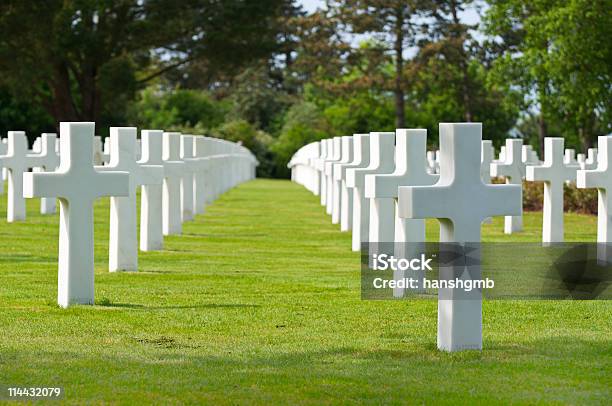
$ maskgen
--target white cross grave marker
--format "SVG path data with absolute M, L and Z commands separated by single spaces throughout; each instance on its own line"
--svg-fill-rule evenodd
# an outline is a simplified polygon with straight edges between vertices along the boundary
M 539 164 L 539 160 L 536 153 L 531 145 L 523 145 L 521 151 L 521 160 L 524 165 L 532 165 Z
M 159 130 L 141 130 L 141 158 L 137 163 L 140 167 L 155 168 L 160 169 L 154 169 L 155 183 L 142 184 L 141 189 L 140 237 L 140 250 L 145 251 L 161 250 L 163 246 L 162 207 L 162 183 L 164 168 L 162 158 L 163 131 Z
M 94 122 L 61 122 L 60 127 L 61 161 L 58 169 L 54 172 L 24 173 L 24 196 L 28 198 L 39 197 L 57 197 L 60 201 L 60 223 L 58 271 L 58 304 L 65 308 L 72 304 L 94 304 L 94 258 L 93 229 L 93 204 L 96 199 L 105 196 L 127 196 L 129 192 L 129 174 L 125 172 L 98 172 L 93 167 L 93 152 Z
M 25 200 L 23 194 L 23 175 L 29 167 L 27 155 L 28 149 L 27 140 L 24 131 L 8 131 L 8 144 L 7 153 L 0 157 L 0 166 L 7 169 L 8 185 L 7 221 L 10 222 L 25 220 L 26 214 Z
M 522 180 L 525 175 L 525 165 L 522 160 L 522 139 L 506 139 L 506 146 L 504 156 L 505 160 L 491 163 L 491 173 L 493 177 L 502 176 L 506 178 L 506 184 L 511 184 L 522 185 Z M 505 216 L 504 230 L 505 234 L 511 234 L 522 230 L 522 215 L 520 216 Z
M 345 204 L 342 199 L 344 198 L 348 198 L 348 191 L 339 176 L 341 172 L 340 168 L 344 165 L 347 165 L 351 163 L 353 159 L 353 136 L 343 136 L 341 139 L 341 145 L 342 149 L 341 158 L 338 162 L 332 164 L 332 174 L 331 178 L 333 183 L 334 192 L 338 197 L 334 200 L 332 210 L 332 223 L 334 224 L 341 223 L 341 213 L 342 208 Z M 341 226 L 341 231 L 349 231 L 342 229 L 342 223 Z
M 380 241 L 385 242 L 425 242 L 425 221 L 421 219 L 400 219 L 397 215 L 397 206 L 398 190 L 399 186 L 418 185 L 431 185 L 437 182 L 438 175 L 427 173 L 426 149 L 427 139 L 427 131 L 420 129 L 397 129 L 395 135 L 395 171 L 389 174 L 365 175 L 365 197 L 370 199 L 370 242 Z
M 427 156 L 428 168 L 428 173 L 433 174 L 437 174 L 439 171 L 439 164 L 437 160 L 436 159 L 436 151 L 432 150 L 433 151 L 427 151 L 426 156 Z
M 598 149 L 596 148 L 589 148 L 587 152 L 587 157 L 585 163 L 585 168 L 583 169 L 594 169 L 597 167 L 598 163 Z
M 342 192 L 341 203 L 341 217 L 340 219 L 341 231 L 347 231 L 352 229 L 353 215 L 353 204 L 354 192 L 347 187 L 347 169 L 366 168 L 369 164 L 369 135 L 365 134 L 355 134 L 353 137 L 352 159 L 350 163 L 341 165 L 334 174 L 336 179 L 340 179 Z
M 6 179 L 6 169 L 1 166 L 1 163 L 0 165 L 1 174 L 0 179 L 0 195 L 4 195 L 4 182 Z M 3 137 L 0 141 L 0 157 L 4 155 L 6 155 L 8 148 L 7 139 Z
M 564 220 L 563 216 L 564 210 L 564 191 L 563 186 L 566 181 L 574 181 L 576 178 L 576 168 L 567 166 L 563 163 L 564 157 L 564 139 L 559 137 L 546 137 L 545 142 L 544 164 L 540 165 L 533 165 L 527 166 L 526 173 L 526 179 L 529 181 L 544 181 L 543 224 L 543 242 L 548 243 L 559 242 L 563 242 L 564 238 Z
M 181 182 L 181 216 L 183 222 L 189 221 L 193 220 L 194 214 L 194 180 L 195 174 L 199 169 L 199 160 L 194 155 L 193 147 L 194 143 L 194 135 L 181 135 L 181 158 L 185 165 L 185 170 Z
M 598 164 L 597 159 L 597 148 L 588 148 L 587 155 L 583 154 L 578 154 L 577 159 L 580 169 L 585 170 L 589 170 L 596 169 Z
M 572 166 L 578 166 L 578 163 L 576 157 L 576 153 L 575 149 L 565 149 L 564 152 L 564 157 L 563 161 L 565 165 Z
M 59 155 L 56 151 L 56 144 L 57 138 L 56 134 L 44 133 L 36 140 L 39 140 L 38 152 L 36 153 L 27 155 L 29 165 L 33 167 L 35 172 L 53 172 L 59 166 L 60 160 Z M 40 203 L 40 214 L 54 214 L 56 211 L 56 198 L 52 198 L 42 197 Z
M 34 140 L 34 141 L 32 145 L 32 150 L 30 150 L 34 153 L 39 153 L 41 150 L 41 135 Z
M 185 164 L 180 158 L 180 133 L 167 132 L 163 134 L 163 159 L 164 173 L 162 206 L 163 208 L 163 231 L 164 235 L 182 234 L 180 187 L 183 176 L 186 170 Z
M 505 162 L 506 148 L 505 144 L 500 147 L 500 152 L 496 161 L 497 162 Z
M 124 197 L 116 196 L 111 196 L 109 246 L 109 272 L 126 271 L 138 271 L 137 216 L 137 188 L 142 185 L 150 185 L 161 184 L 163 170 L 161 166 L 140 164 L 137 160 L 137 129 L 133 127 L 110 127 L 111 148 L 109 165 L 95 168 L 99 171 L 124 171 L 129 173 L 129 195 Z
M 598 150 L 599 152 L 597 168 L 590 170 L 577 170 L 577 187 L 582 188 L 597 188 L 598 192 L 598 215 L 597 242 L 603 245 L 603 247 L 598 247 L 598 259 L 609 262 L 608 253 L 610 249 L 609 245 L 612 241 L 612 165 L 610 161 L 612 158 L 612 135 L 598 137 Z
M 491 164 L 494 159 L 495 151 L 491 140 L 483 140 L 481 143 L 482 150 L 481 153 L 481 176 L 483 183 L 487 184 L 491 184 Z M 483 220 L 484 224 L 492 224 L 492 218 L 490 217 Z
M 318 141 L 313 144 L 316 144 L 315 153 L 313 157 L 309 158 L 309 164 L 311 169 L 312 183 L 312 191 L 315 196 L 319 196 L 320 192 L 320 175 L 317 169 L 317 162 L 321 155 L 322 151 L 321 149 L 323 145 L 323 141 Z M 246 178 L 248 179 L 248 170 L 247 168 Z M 246 163 L 248 167 L 248 158 Z
M 321 141 L 321 154 L 319 158 L 315 162 L 315 167 L 319 175 L 320 199 L 320 203 L 322 206 L 326 205 L 327 191 L 327 181 L 326 177 L 324 173 L 324 164 L 328 157 L 330 153 L 330 139 L 325 139 Z
M 105 162 L 104 158 L 103 145 L 101 136 L 94 136 L 93 146 L 94 162 L 95 165 L 103 165 Z
M 483 140 L 481 143 L 482 152 L 481 150 L 481 176 L 483 183 L 487 184 L 491 184 L 491 164 L 494 158 L 494 149 L 491 140 Z
M 326 213 L 331 215 L 335 200 L 340 198 L 339 194 L 335 189 L 335 183 L 332 177 L 332 167 L 333 163 L 338 162 L 341 158 L 342 151 L 341 150 L 341 143 L 342 137 L 334 137 L 332 140 L 332 155 L 330 159 L 326 160 L 325 165 L 325 173 L 327 185 Z M 331 224 L 335 224 L 333 220 Z
M 208 157 L 211 151 L 210 148 L 210 141 L 208 137 L 200 136 L 194 138 L 194 156 L 198 159 L 199 165 L 197 170 L 194 175 L 194 206 L 195 214 L 199 214 L 204 212 L 206 203 L 206 194 L 208 170 L 210 160 Z
M 374 132 L 369 134 L 369 147 L 368 154 L 363 157 L 368 162 L 368 166 L 364 168 L 351 168 L 347 170 L 347 186 L 353 189 L 353 223 L 352 246 L 353 251 L 360 251 L 362 242 L 369 241 L 370 199 L 365 198 L 365 176 L 372 174 L 385 174 L 392 173 L 394 169 L 394 164 L 393 159 L 395 134 L 391 132 Z
M 103 149 L 103 156 L 102 156 L 104 165 L 110 161 L 110 149 L 111 151 L 110 144 L 110 137 L 106 137 L 104 140 Z
M 432 186 L 404 186 L 399 188 L 399 209 L 401 217 L 416 219 L 437 218 L 440 224 L 440 242 L 459 243 L 479 243 L 481 239 L 481 223 L 485 218 L 497 215 L 519 214 L 521 210 L 521 187 L 517 185 L 497 185 L 483 184 L 481 176 L 481 153 L 482 125 L 478 123 L 441 123 L 439 132 L 441 153 L 439 182 Z M 438 301 L 438 348 L 447 351 L 482 348 L 482 311 L 481 292 L 475 289 L 469 292 L 459 290 L 445 291 L 441 288 L 438 293 L 446 298 Z M 472 253 L 471 257 L 480 253 Z M 445 271 L 440 269 L 441 274 Z

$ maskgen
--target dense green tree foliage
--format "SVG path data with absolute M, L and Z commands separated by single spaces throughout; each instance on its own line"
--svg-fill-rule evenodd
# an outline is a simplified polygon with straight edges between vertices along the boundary
M 612 57 L 611 53 L 612 11 L 609 0 L 345 0 L 329 0 L 324 8 L 308 15 L 296 0 L 54 0 L 42 2 L 7 0 L 0 3 L 0 129 L 24 129 L 33 137 L 43 131 L 52 131 L 60 120 L 95 120 L 104 136 L 108 125 L 132 125 L 201 134 L 239 141 L 254 151 L 260 161 L 260 176 L 288 176 L 287 162 L 300 146 L 322 138 L 374 131 L 392 131 L 398 127 L 427 128 L 432 148 L 437 142 L 438 123 L 452 121 L 476 121 L 484 124 L 484 136 L 499 146 L 507 136 L 520 136 L 537 148 L 547 135 L 564 136 L 568 145 L 581 149 L 593 145 L 597 136 L 612 131 Z M 480 13 L 481 23 L 466 23 L 465 12 Z

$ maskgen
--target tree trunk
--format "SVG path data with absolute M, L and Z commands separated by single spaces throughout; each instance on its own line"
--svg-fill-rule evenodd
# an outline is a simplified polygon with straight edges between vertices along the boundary
M 544 140 L 548 135 L 548 129 L 547 124 L 544 117 L 543 112 L 541 112 L 538 121 L 538 128 L 539 148 L 540 158 L 543 159 L 544 157 Z
M 464 118 L 466 122 L 473 122 L 473 115 L 471 107 L 472 103 L 470 92 L 468 66 L 466 62 L 467 60 L 467 56 L 463 47 L 464 45 L 464 39 L 457 33 L 455 33 L 456 38 L 459 42 L 457 46 L 460 54 L 460 67 L 462 74 L 461 86 L 462 92 L 462 100 L 464 112 Z M 455 1 L 451 1 L 451 10 L 454 26 L 459 27 L 461 23 L 458 16 L 457 9 L 457 5 Z
M 579 130 L 579 138 L 581 142 L 584 151 L 586 151 L 594 146 L 596 140 L 594 136 L 596 132 L 595 126 L 596 118 L 593 114 L 589 114 L 587 118 L 583 121 L 583 125 Z
M 81 105 L 80 114 L 81 120 L 95 122 L 99 124 L 101 106 L 100 99 L 100 92 L 97 86 L 96 79 L 96 69 L 94 68 L 90 70 L 86 69 L 79 81 L 80 92 L 81 96 Z
M 394 49 L 396 57 L 395 72 L 395 86 L 394 91 L 395 99 L 396 121 L 396 128 L 405 128 L 405 96 L 403 88 L 403 48 L 404 36 L 403 27 L 404 23 L 403 16 L 403 10 L 399 8 L 396 17 L 396 37 Z
M 53 96 L 53 114 L 54 118 L 57 122 L 66 121 L 79 121 L 79 119 L 74 103 L 71 92 L 70 79 L 68 69 L 64 63 L 60 62 L 54 68 L 54 74 L 50 84 Z

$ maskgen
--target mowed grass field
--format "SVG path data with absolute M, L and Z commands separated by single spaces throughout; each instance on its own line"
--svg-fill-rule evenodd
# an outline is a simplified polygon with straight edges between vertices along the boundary
M 37 199 L 28 201 L 28 220 L 13 225 L 0 220 L 0 386 L 63 386 L 67 403 L 92 403 L 139 404 L 143 403 L 284 404 L 390 403 L 483 404 L 503 403 L 610 404 L 612 380 L 612 305 L 605 301 L 489 301 L 484 303 L 484 350 L 448 354 L 436 350 L 436 300 L 390 301 L 364 301 L 360 299 L 359 253 L 350 252 L 350 234 L 338 232 L 314 196 L 298 185 L 285 181 L 255 180 L 229 191 L 192 222 L 184 224 L 184 235 L 167 238 L 165 251 L 140 254 L 140 272 L 111 274 L 107 271 L 109 199 L 99 199 L 95 209 L 96 305 L 61 309 L 56 306 L 58 216 L 40 216 Z M 484 227 L 483 236 L 487 241 L 539 241 L 542 216 L 527 212 L 524 232 L 511 237 L 503 235 L 502 217 Z M 567 240 L 595 240 L 596 217 L 566 215 Z M 1 196 L 0 216 L 6 216 L 6 196 Z M 437 227 L 432 221 L 427 228 L 434 239 Z

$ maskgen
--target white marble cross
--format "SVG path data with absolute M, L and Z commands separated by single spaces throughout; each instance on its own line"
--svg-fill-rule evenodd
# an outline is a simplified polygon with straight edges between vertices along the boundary
M 93 165 L 93 150 L 94 122 L 61 122 L 60 127 L 61 161 L 58 169 L 54 172 L 33 172 L 24 174 L 24 196 L 28 198 L 39 197 L 57 197 L 60 201 L 60 219 L 58 285 L 58 304 L 62 307 L 67 307 L 72 304 L 94 304 L 94 258 L 93 229 L 93 204 L 96 199 L 105 196 L 127 196 L 129 192 L 129 174 L 125 172 L 97 172 Z
M 37 136 L 32 145 L 32 150 L 30 150 L 34 153 L 39 153 L 41 150 L 41 136 L 38 137 Z
M 333 184 L 334 195 L 337 195 L 333 202 L 332 213 L 332 224 L 341 223 L 341 210 L 343 205 L 342 198 L 348 196 L 348 190 L 343 190 L 343 185 L 342 180 L 339 176 L 341 172 L 341 168 L 343 165 L 347 165 L 351 163 L 353 159 L 353 136 L 343 136 L 341 139 L 341 146 L 342 150 L 341 155 L 341 159 L 335 163 L 332 164 L 332 173 L 331 177 Z M 347 230 L 342 230 L 342 223 L 341 225 L 341 231 L 349 231 Z M 344 189 L 346 189 L 346 185 L 344 185 Z
M 224 186 L 223 178 L 228 157 L 227 156 L 227 150 L 226 145 L 224 140 L 215 139 L 217 149 L 214 164 L 213 170 L 213 174 L 211 177 L 213 181 L 214 199 L 218 198 L 224 191 L 225 184 Z
M 347 169 L 365 168 L 369 165 L 369 135 L 365 134 L 356 134 L 353 136 L 352 149 L 352 159 L 349 163 L 340 165 L 334 173 L 334 177 L 340 180 L 341 184 L 341 190 L 342 194 L 341 199 L 340 221 L 341 231 L 348 231 L 352 229 L 353 215 L 353 191 L 348 188 L 347 183 Z
M 309 165 L 311 169 L 312 183 L 312 188 L 311 190 L 315 196 L 320 196 L 320 175 L 317 169 L 317 162 L 321 155 L 322 151 L 323 142 L 319 141 L 315 142 L 316 146 L 313 156 L 309 158 Z M 248 178 L 248 172 L 247 174 L 247 180 Z M 247 164 L 248 166 L 248 159 Z
M 436 152 L 438 152 L 433 150 L 431 151 L 427 151 L 426 155 L 427 157 L 428 169 L 428 173 L 433 174 L 437 174 L 439 171 L 439 163 L 436 159 Z
M 0 179 L 0 195 L 4 195 L 4 182 L 6 178 L 6 169 L 4 168 L 0 165 L 1 174 Z M 8 148 L 7 139 L 3 137 L 0 141 L 0 157 L 4 155 L 6 155 Z
M 537 154 L 533 149 L 534 148 L 530 145 L 524 145 L 522 146 L 521 155 L 521 160 L 524 165 L 532 165 L 539 164 L 539 160 Z
M 440 174 L 439 182 L 432 186 L 404 186 L 399 188 L 399 209 L 401 217 L 414 219 L 437 218 L 440 224 L 440 242 L 455 243 L 479 243 L 481 239 L 481 223 L 485 218 L 497 215 L 519 214 L 521 210 L 521 187 L 517 185 L 497 185 L 483 184 L 481 176 L 481 153 L 482 125 L 478 123 L 441 123 L 439 132 L 441 149 Z M 482 311 L 481 292 L 475 289 L 469 292 L 465 292 L 459 289 L 448 291 L 440 289 L 439 293 L 446 299 L 438 301 L 438 348 L 447 351 L 482 348 Z M 461 277 L 465 277 L 464 266 L 458 270 Z
M 598 164 L 597 159 L 597 148 L 589 148 L 586 156 L 583 154 L 578 154 L 577 160 L 579 164 L 580 169 L 585 170 L 596 169 Z
M 525 175 L 525 165 L 522 160 L 522 139 L 506 139 L 506 146 L 504 156 L 505 160 L 491 163 L 491 174 L 495 177 L 502 176 L 506 178 L 506 184 L 511 184 L 522 185 L 522 181 Z M 517 216 L 505 216 L 504 230 L 505 234 L 511 234 L 522 230 L 523 221 L 522 220 L 522 215 Z
M 583 153 L 579 153 L 576 155 L 576 159 L 580 169 L 586 169 L 586 155 Z
M 563 161 L 565 165 L 578 167 L 578 163 L 576 157 L 576 151 L 573 149 L 565 149 L 564 152 L 564 157 Z
M 96 167 L 96 171 L 123 171 L 129 173 L 129 195 L 124 197 L 116 196 L 111 196 L 109 246 L 109 272 L 126 271 L 138 271 L 137 216 L 137 190 L 139 186 L 161 184 L 163 171 L 161 165 L 147 165 L 137 162 L 137 129 L 133 127 L 110 127 L 110 160 L 108 165 Z
M 207 173 L 207 181 L 205 193 L 206 195 L 206 203 L 209 204 L 213 202 L 216 197 L 217 190 L 216 189 L 216 184 L 217 170 L 219 158 L 218 159 L 220 144 L 217 139 L 213 138 L 209 138 L 210 142 L 209 148 L 210 152 L 208 156 Z
M 162 207 L 162 181 L 164 168 L 162 158 L 163 131 L 159 130 L 141 130 L 141 158 L 137 163 L 140 167 L 149 168 L 160 168 L 154 169 L 155 183 L 142 184 L 141 189 L 140 233 L 140 250 L 145 251 L 161 250 L 163 246 Z
M 369 242 L 376 242 L 425 242 L 425 221 L 421 219 L 402 219 L 397 216 L 397 207 L 398 190 L 399 186 L 420 185 L 431 185 L 437 182 L 438 175 L 427 173 L 426 149 L 427 139 L 427 131 L 419 129 L 397 129 L 395 135 L 395 170 L 389 174 L 365 175 L 365 197 L 370 199 Z
M 163 133 L 163 159 L 164 173 L 162 206 L 163 216 L 163 231 L 164 235 L 173 235 L 182 233 L 182 228 L 181 187 L 181 181 L 187 169 L 184 162 L 180 158 L 180 133 L 170 132 Z
M 598 163 L 598 149 L 596 148 L 589 148 L 587 152 L 587 157 L 585 162 L 586 166 L 585 169 L 593 169 L 597 167 Z
M 526 179 L 529 181 L 544 181 L 543 224 L 543 242 L 547 243 L 558 242 L 563 242 L 564 238 L 564 220 L 563 216 L 564 210 L 564 191 L 563 186 L 566 181 L 575 181 L 576 177 L 576 168 L 564 165 L 564 139 L 559 137 L 546 137 L 545 142 L 544 164 L 538 165 L 533 165 L 527 166 L 526 173 Z
M 185 164 L 185 170 L 181 182 L 181 217 L 183 222 L 185 222 L 193 220 L 194 214 L 194 182 L 195 174 L 198 172 L 200 165 L 199 159 L 195 157 L 193 148 L 194 142 L 194 135 L 181 135 L 181 159 Z
M 597 188 L 598 192 L 598 216 L 597 239 L 598 243 L 607 245 L 612 242 L 612 161 L 612 135 L 598 137 L 598 147 L 599 155 L 597 168 L 590 170 L 577 170 L 577 187 L 582 188 Z M 610 249 L 606 247 L 608 249 L 602 250 L 598 249 L 598 258 L 605 262 L 609 262 L 607 253 Z
M 334 188 L 335 184 L 332 177 L 332 167 L 333 163 L 340 161 L 342 153 L 341 143 L 342 137 L 334 137 L 332 140 L 332 155 L 330 159 L 326 160 L 325 165 L 325 172 L 327 186 L 326 213 L 331 215 L 335 203 L 335 199 L 340 199 L 339 193 L 333 193 L 335 192 Z M 333 220 L 331 224 L 335 224 Z
M 59 166 L 60 160 L 59 155 L 56 150 L 56 144 L 57 138 L 56 134 L 44 133 L 37 140 L 39 141 L 38 150 L 39 152 L 27 155 L 29 165 L 34 168 L 34 172 L 53 172 Z M 41 214 L 54 214 L 56 211 L 56 198 L 52 198 L 42 197 L 40 203 L 40 210 Z
M 506 148 L 505 144 L 500 147 L 500 152 L 496 161 L 505 162 Z
M 108 163 L 110 159 L 110 137 L 106 137 L 104 140 L 103 149 L 103 153 L 102 157 L 103 159 L 103 163 Z
M 94 164 L 97 165 L 103 165 L 105 162 L 104 158 L 103 145 L 101 136 L 94 136 L 93 146 Z
M 228 180 L 231 176 L 230 164 L 232 159 L 228 141 L 222 140 L 218 140 L 220 148 L 219 155 L 217 170 L 218 175 L 214 177 L 218 183 L 218 191 L 217 195 L 221 195 L 228 189 L 229 185 Z
M 367 155 L 362 151 L 364 161 L 368 162 L 368 166 L 364 168 L 349 168 L 347 171 L 347 187 L 353 188 L 353 223 L 352 246 L 353 251 L 359 251 L 361 248 L 361 243 L 369 241 L 370 200 L 365 197 L 365 179 L 366 175 L 375 174 L 388 174 L 393 172 L 395 166 L 393 162 L 395 134 L 391 132 L 374 132 L 369 134 L 369 149 Z
M 197 170 L 194 175 L 194 206 L 195 214 L 199 214 L 205 212 L 207 182 L 208 172 L 208 168 L 210 164 L 209 156 L 211 152 L 210 145 L 210 138 L 202 136 L 198 136 L 194 138 L 194 156 L 198 159 L 199 165 Z
M 483 140 L 481 143 L 481 176 L 483 183 L 487 184 L 491 184 L 491 164 L 494 159 L 494 149 L 491 140 Z
M 491 184 L 491 163 L 494 161 L 495 151 L 491 140 L 483 140 L 481 143 L 482 150 L 481 153 L 481 176 L 483 183 L 487 184 Z M 483 224 L 491 224 L 493 218 L 489 217 L 483 220 Z
M 325 162 L 328 158 L 330 153 L 331 148 L 329 139 L 321 140 L 321 154 L 319 158 L 315 162 L 315 168 L 317 171 L 319 176 L 320 200 L 321 205 L 324 206 L 326 205 L 327 191 L 327 180 L 324 171 Z
M 8 185 L 7 221 L 10 222 L 25 220 L 26 214 L 25 200 L 23 194 L 23 175 L 28 169 L 31 166 L 27 157 L 28 147 L 26 137 L 24 131 L 8 131 L 8 148 L 6 154 L 0 157 L 0 166 L 7 169 Z

